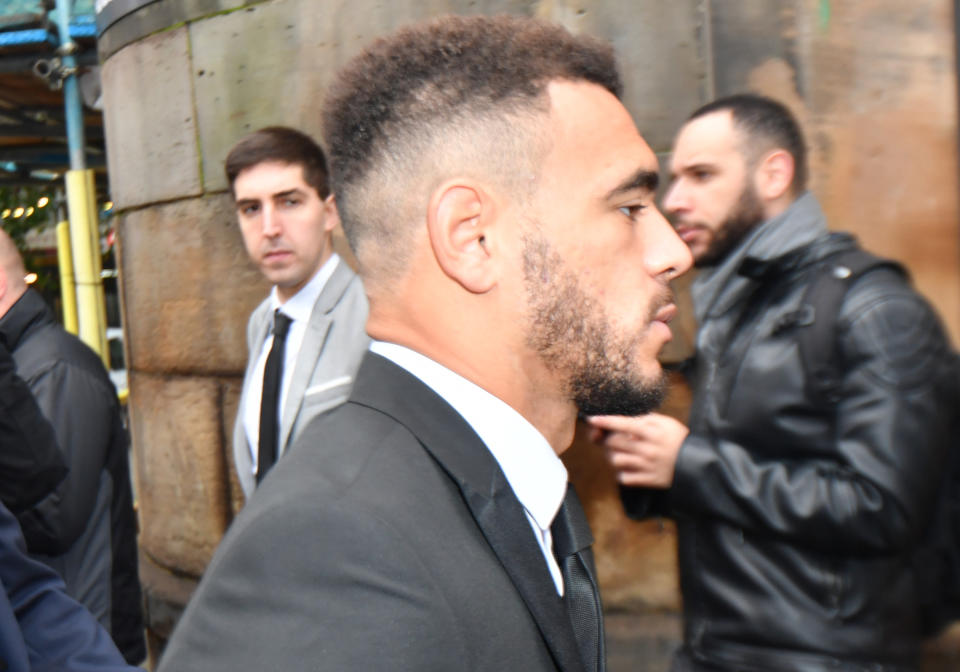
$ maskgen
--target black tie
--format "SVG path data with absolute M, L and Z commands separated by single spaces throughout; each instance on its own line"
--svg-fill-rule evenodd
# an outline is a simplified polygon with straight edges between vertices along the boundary
M 596 575 L 591 547 L 593 539 L 585 514 L 572 485 L 568 485 L 565 499 L 551 526 L 554 550 L 564 578 L 564 600 L 585 668 L 590 672 L 602 672 L 605 668 L 605 646 L 604 642 L 602 609 L 596 582 Z
M 255 481 L 259 484 L 277 459 L 279 396 L 282 378 L 286 336 L 292 320 L 277 309 L 274 316 L 273 333 L 273 342 L 265 364 L 261 402 L 259 433 L 258 466 Z

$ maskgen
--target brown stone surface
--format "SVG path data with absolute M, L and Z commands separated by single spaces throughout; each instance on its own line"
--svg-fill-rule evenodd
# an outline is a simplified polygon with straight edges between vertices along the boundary
M 855 3 L 834 3 L 831 23 L 807 31 L 805 47 L 811 55 L 807 78 L 812 85 L 809 98 L 813 132 L 818 139 L 820 152 L 815 168 L 826 209 L 836 227 L 856 231 L 868 248 L 904 261 L 911 270 L 916 286 L 932 300 L 950 329 L 956 343 L 960 341 L 960 247 L 958 243 L 957 105 L 952 4 L 941 2 L 902 3 L 895 0 L 872 0 Z
M 226 467 L 223 436 L 220 427 L 221 405 L 221 382 L 213 378 L 156 376 L 132 371 L 130 378 L 131 399 L 130 414 L 131 434 L 137 453 L 135 478 L 138 495 L 141 526 L 140 546 L 152 561 L 163 567 L 195 576 L 201 575 L 231 518 L 226 480 Z
M 232 448 L 234 431 L 242 388 L 242 377 L 231 381 L 224 381 L 221 388 L 222 396 L 221 425 L 223 429 L 225 457 L 228 465 L 228 488 L 231 513 L 236 516 L 245 503 L 245 497 L 239 482 Z
M 122 215 L 118 225 L 123 271 L 122 289 L 131 369 L 138 371 L 236 375 L 242 374 L 247 360 L 246 325 L 250 312 L 268 294 L 269 286 L 247 257 L 235 220 L 229 195 L 219 195 L 156 206 Z
M 490 0 L 480 3 L 468 0 L 422 0 L 416 3 L 351 2 L 346 0 L 325 1 L 321 12 L 314 0 L 276 0 L 189 23 L 194 84 L 196 95 L 204 181 L 207 191 L 227 188 L 222 166 L 228 150 L 242 135 L 269 124 L 292 125 L 320 138 L 320 110 L 324 89 L 340 65 L 377 36 L 405 22 L 447 13 L 529 13 L 532 2 L 525 0 Z
M 186 29 L 180 28 L 153 35 L 118 52 L 105 62 L 101 74 L 104 104 L 104 117 L 111 196 L 117 207 L 122 209 L 201 193 L 197 136 L 190 76 L 188 43 Z
M 927 642 L 924 649 L 923 662 L 920 672 L 955 672 L 960 669 L 960 622 L 943 631 L 938 637 Z
M 625 100 L 652 147 L 667 148 L 679 118 L 695 105 L 702 92 L 688 83 L 704 83 L 702 56 L 690 30 L 700 14 L 698 1 L 636 4 L 630 0 L 585 4 L 568 0 L 499 0 L 480 3 L 463 0 L 433 0 L 417 3 L 415 7 L 373 3 L 361 13 L 354 2 L 329 2 L 321 13 L 310 0 L 278 0 L 189 23 L 192 66 L 205 190 L 226 189 L 222 165 L 229 147 L 242 135 L 266 124 L 292 124 L 319 138 L 320 130 L 319 108 L 326 85 L 341 64 L 375 36 L 403 22 L 449 13 L 499 13 L 534 14 L 566 24 L 572 30 L 593 33 L 611 41 L 617 49 L 626 78 Z M 257 50 L 248 49 L 251 42 L 258 44 Z
M 903 261 L 911 271 L 917 288 L 933 301 L 957 343 L 960 339 L 960 247 L 958 237 L 957 113 L 952 12 L 949 3 L 928 1 L 905 3 L 895 0 L 866 0 L 854 3 L 828 3 L 829 12 L 821 11 L 822 3 L 812 0 L 771 11 L 765 0 L 747 0 L 735 3 L 713 3 L 713 54 L 718 96 L 749 89 L 775 97 L 788 104 L 804 125 L 811 150 L 811 188 L 821 200 L 832 228 L 856 233 L 868 249 Z
M 695 37 L 695 28 L 701 20 L 703 2 L 699 0 L 674 0 L 670 2 L 637 2 L 633 0 L 609 0 L 605 2 L 583 2 L 579 0 L 539 0 L 535 15 L 563 24 L 573 32 L 595 35 L 610 42 L 615 49 L 625 84 L 624 103 L 632 114 L 643 136 L 655 151 L 669 150 L 678 120 L 684 118 L 706 94 L 706 74 L 702 51 Z
M 668 672 L 672 656 L 679 644 L 682 636 L 682 624 L 679 615 L 675 613 L 653 612 L 647 613 L 625 612 L 607 609 L 604 617 L 607 651 L 607 672 Z
M 152 561 L 146 554 L 141 554 L 139 565 L 139 575 L 141 583 L 148 597 L 147 607 L 148 621 L 152 629 L 163 638 L 169 637 L 179 616 L 178 611 L 169 609 L 167 605 L 186 604 L 199 582 L 195 579 L 176 574 Z

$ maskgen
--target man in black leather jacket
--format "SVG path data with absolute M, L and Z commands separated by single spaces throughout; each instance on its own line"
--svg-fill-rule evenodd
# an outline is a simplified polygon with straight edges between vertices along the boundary
M 623 487 L 625 507 L 633 515 L 669 515 L 677 520 L 681 587 L 684 607 L 684 643 L 674 662 L 673 671 L 776 672 L 915 670 L 920 641 L 916 578 L 911 566 L 912 551 L 929 522 L 951 437 L 948 426 L 956 412 L 956 379 L 948 341 L 933 310 L 898 271 L 885 266 L 867 272 L 850 287 L 837 318 L 835 340 L 840 359 L 839 402 L 823 405 L 809 398 L 796 340 L 801 325 L 783 319 L 798 309 L 820 259 L 852 241 L 829 232 L 816 199 L 806 191 L 805 145 L 796 121 L 784 107 L 769 99 L 746 95 L 719 100 L 695 112 L 677 135 L 665 205 L 701 271 L 691 291 L 699 327 L 691 370 L 693 400 L 688 427 L 665 415 L 591 418 L 594 439 L 605 445 Z

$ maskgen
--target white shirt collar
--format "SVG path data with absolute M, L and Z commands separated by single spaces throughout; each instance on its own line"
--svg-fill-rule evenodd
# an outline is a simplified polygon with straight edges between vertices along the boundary
M 332 275 L 341 257 L 334 251 L 327 260 L 307 283 L 294 295 L 285 302 L 281 303 L 278 294 L 276 285 L 273 287 L 270 296 L 271 313 L 282 306 L 282 312 L 294 321 L 308 322 L 316 302 L 326 283 Z
M 373 341 L 370 346 L 371 351 L 387 358 L 408 371 L 434 390 L 456 410 L 474 430 L 495 458 L 520 503 L 543 531 L 548 531 L 566 493 L 568 476 L 566 468 L 542 434 L 513 408 L 492 394 L 440 364 L 406 347 L 380 341 Z

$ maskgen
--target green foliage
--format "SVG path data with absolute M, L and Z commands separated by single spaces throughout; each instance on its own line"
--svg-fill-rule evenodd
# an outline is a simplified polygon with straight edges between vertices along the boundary
M 53 223 L 52 211 L 55 206 L 53 202 L 54 194 L 51 190 L 32 187 L 0 187 L 0 219 L 4 231 L 16 242 L 18 247 L 23 251 L 26 234 L 32 230 L 42 230 Z M 43 197 L 47 198 L 49 202 L 43 207 L 37 207 Z
M 26 237 L 30 231 L 40 231 L 56 225 L 54 195 L 53 190 L 34 187 L 0 187 L 0 223 L 3 229 L 13 240 L 23 256 L 27 270 L 37 268 L 33 252 L 26 247 Z M 57 272 L 51 273 L 39 273 L 35 287 L 44 292 L 57 292 L 59 288 L 59 276 Z M 43 207 L 36 206 L 44 196 L 50 201 Z

